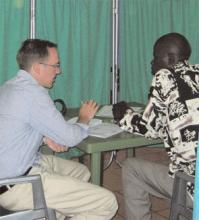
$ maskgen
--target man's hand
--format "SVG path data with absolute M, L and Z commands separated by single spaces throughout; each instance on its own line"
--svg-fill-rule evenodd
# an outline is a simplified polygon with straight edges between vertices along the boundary
M 56 143 L 51 139 L 47 137 L 44 137 L 43 140 L 44 144 L 45 144 L 54 151 L 57 152 L 63 152 L 68 150 L 68 147 L 66 146 L 61 145 Z
M 99 107 L 99 105 L 97 105 L 97 103 L 92 100 L 91 100 L 84 102 L 81 106 L 79 112 L 79 118 L 78 122 L 83 123 L 88 123 L 95 115 Z

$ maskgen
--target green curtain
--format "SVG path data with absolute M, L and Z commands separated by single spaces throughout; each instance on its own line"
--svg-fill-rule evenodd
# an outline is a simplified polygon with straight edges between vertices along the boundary
M 191 63 L 199 63 L 199 51 L 198 47 L 199 43 L 199 12 L 198 14 L 199 8 L 199 1 L 195 0 L 181 0 L 173 1 L 169 0 L 171 1 L 171 13 L 172 17 L 171 26 L 171 31 L 179 32 L 184 34 L 189 40 L 191 44 L 192 48 L 192 53 L 191 60 L 190 58 Z
M 51 40 L 58 43 L 62 70 L 62 74 L 57 79 L 57 81 L 51 93 L 54 98 L 61 98 L 65 100 L 68 106 L 79 106 L 82 100 L 93 99 L 100 103 L 109 103 L 110 89 L 110 75 L 111 51 L 110 47 L 111 21 L 111 0 L 61 0 L 57 1 L 51 0 L 37 0 L 36 11 L 36 32 L 37 37 Z
M 48 39 L 58 43 L 62 68 L 62 73 L 57 79 L 55 86 L 51 91 L 52 98 L 61 98 L 65 100 L 68 106 L 79 106 L 82 101 L 89 99 L 94 99 L 101 104 L 109 103 L 110 100 L 111 78 L 110 68 L 111 64 L 111 41 L 112 0 L 36 0 L 36 37 Z M 149 87 L 152 79 L 150 67 L 153 45 L 156 39 L 163 34 L 173 31 L 179 32 L 183 34 L 190 40 L 193 50 L 192 56 L 190 61 L 194 63 L 198 63 L 199 57 L 199 50 L 197 49 L 199 44 L 199 17 L 198 13 L 199 9 L 199 0 L 119 0 L 119 25 L 120 93 L 120 100 L 146 102 Z M 0 64 L 0 84 L 15 75 L 18 68 L 16 62 L 16 53 L 22 41 L 29 37 L 30 5 L 30 0 L 0 0 L 0 51 L 1 55 Z
M 151 63 L 153 52 L 153 44 L 160 36 L 169 32 L 179 32 L 185 35 L 189 40 L 192 46 L 193 50 L 191 61 L 198 63 L 199 61 L 199 52 L 198 48 L 199 42 L 199 13 L 198 15 L 199 7 L 199 0 L 120 0 L 120 7 L 120 52 L 120 100 L 135 101 L 146 103 L 150 84 L 152 79 L 150 61 Z
M 24 40 L 29 37 L 29 1 L 25 0 L 0 0 L 0 84 L 1 84 L 15 75 L 18 69 L 16 61 L 16 54 L 20 44 Z

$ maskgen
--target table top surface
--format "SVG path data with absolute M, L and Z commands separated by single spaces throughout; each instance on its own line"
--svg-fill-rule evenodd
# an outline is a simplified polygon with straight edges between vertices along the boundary
M 88 137 L 79 144 L 77 146 L 80 150 L 84 151 L 87 153 L 95 153 L 105 151 L 117 150 L 122 149 L 137 147 L 149 146 L 162 144 L 162 140 L 158 139 L 156 139 L 150 140 L 142 136 L 134 135 L 126 132 L 122 132 L 122 133 L 106 138 Z
M 133 147 L 141 147 L 150 145 L 154 145 L 161 144 L 163 140 L 158 139 L 154 140 L 150 140 L 142 136 L 136 135 L 124 131 L 120 133 L 107 138 L 101 138 L 89 136 L 85 139 L 79 144 L 77 146 L 79 149 L 87 153 L 95 153 L 104 151 L 108 151 L 122 149 Z M 73 117 L 78 115 L 78 108 L 70 108 L 72 109 L 68 109 L 66 117 L 66 119 Z M 132 103 L 132 106 L 145 106 L 136 102 Z M 104 118 L 105 122 L 108 118 Z

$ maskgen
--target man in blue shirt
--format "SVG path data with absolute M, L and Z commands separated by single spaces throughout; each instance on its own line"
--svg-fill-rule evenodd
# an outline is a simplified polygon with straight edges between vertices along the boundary
M 91 99 L 83 104 L 80 109 L 78 123 L 72 125 L 67 123 L 61 114 L 56 108 L 48 93 L 48 89 L 52 87 L 58 74 L 60 73 L 60 63 L 56 44 L 48 41 L 36 39 L 31 39 L 23 42 L 23 43 L 17 54 L 17 61 L 20 69 L 16 76 L 0 87 L 0 168 L 0 178 L 6 178 L 27 175 L 40 174 L 42 179 L 47 206 L 56 210 L 58 219 L 63 219 L 67 216 L 73 216 L 71 219 L 79 220 L 84 219 L 107 220 L 113 217 L 117 209 L 117 203 L 114 195 L 106 189 L 88 183 L 90 176 L 88 169 L 83 165 L 79 163 L 62 159 L 51 155 L 43 155 L 38 152 L 40 146 L 43 140 L 52 150 L 57 152 L 64 151 L 71 147 L 75 146 L 88 136 L 88 127 L 87 123 L 93 118 L 99 106 Z M 21 209 L 30 208 L 32 205 L 30 194 L 31 189 L 29 185 L 16 185 L 5 190 L 0 187 L 0 204 L 9 209 Z

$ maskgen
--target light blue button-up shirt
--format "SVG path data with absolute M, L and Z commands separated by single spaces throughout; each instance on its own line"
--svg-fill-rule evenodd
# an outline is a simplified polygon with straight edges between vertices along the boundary
M 86 125 L 77 123 L 73 125 L 66 123 L 66 122 L 61 114 L 56 108 L 53 101 L 50 97 L 47 89 L 40 86 L 34 78 L 28 73 L 20 69 L 16 77 L 8 81 L 2 86 L 0 88 L 0 178 L 14 177 L 21 175 L 30 167 L 40 159 L 38 151 L 44 136 L 51 138 L 57 143 L 71 147 L 76 145 L 88 136 L 88 126 Z

